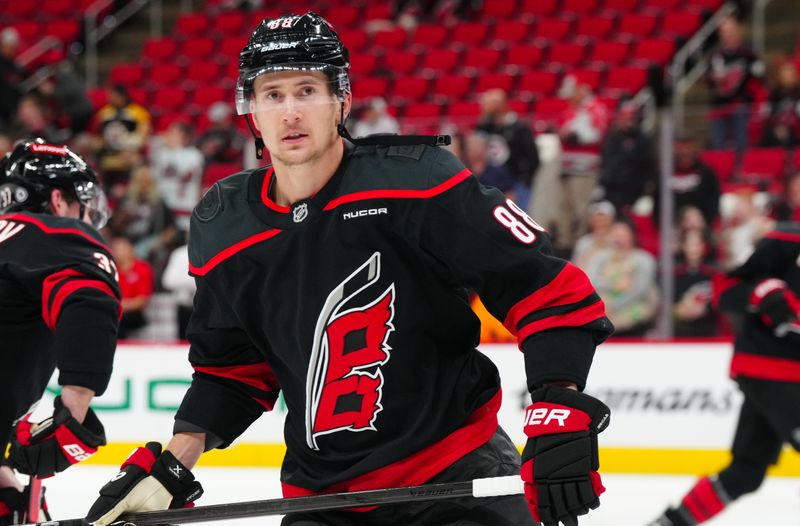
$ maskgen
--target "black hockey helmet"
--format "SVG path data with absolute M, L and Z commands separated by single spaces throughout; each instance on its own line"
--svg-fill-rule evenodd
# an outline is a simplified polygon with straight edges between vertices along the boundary
M 252 34 L 247 44 L 240 53 L 239 70 L 236 92 L 237 113 L 241 115 L 251 113 L 250 102 L 253 95 L 253 84 L 255 79 L 262 74 L 284 71 L 319 71 L 324 73 L 330 81 L 333 93 L 341 100 L 351 91 L 348 71 L 350 67 L 349 52 L 329 23 L 316 13 L 309 12 L 302 15 L 288 15 L 273 19 L 267 18 L 262 21 Z
M 81 218 L 88 209 L 94 228 L 102 228 L 108 217 L 107 203 L 94 170 L 81 158 L 65 146 L 49 144 L 38 138 L 32 141 L 19 142 L 4 158 L 0 159 L 0 213 L 7 213 L 19 211 L 28 211 L 36 213 L 51 213 L 50 200 L 52 190 L 59 189 L 64 193 L 67 199 L 79 201 Z

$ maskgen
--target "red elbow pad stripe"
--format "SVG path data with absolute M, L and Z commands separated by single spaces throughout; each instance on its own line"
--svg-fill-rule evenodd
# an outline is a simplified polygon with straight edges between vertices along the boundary
M 268 392 L 277 390 L 279 386 L 278 382 L 270 366 L 265 362 L 253 364 L 235 365 L 218 367 L 208 366 L 195 366 L 194 369 L 197 372 L 230 379 L 242 383 L 259 390 Z
M 57 427 L 54 434 L 57 442 L 68 461 L 73 464 L 86 460 L 98 450 L 87 445 L 73 434 L 66 426 L 62 425 Z
M 122 316 L 122 309 L 117 296 L 108 284 L 80 273 L 72 269 L 66 269 L 48 276 L 44 281 L 42 291 L 42 318 L 49 329 L 55 330 L 64 301 L 73 293 L 83 288 L 92 288 L 103 292 L 113 298 L 119 303 L 118 316 Z
M 584 411 L 559 404 L 544 402 L 538 402 L 529 406 L 526 410 L 524 429 L 525 434 L 530 438 L 552 434 L 582 431 L 588 430 L 591 422 L 590 416 Z

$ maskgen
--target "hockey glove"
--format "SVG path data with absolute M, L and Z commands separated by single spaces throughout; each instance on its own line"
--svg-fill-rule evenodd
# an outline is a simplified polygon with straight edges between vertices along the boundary
M 39 423 L 33 423 L 29 421 L 31 414 L 25 415 L 16 425 L 12 436 L 8 459 L 9 464 L 20 473 L 45 478 L 62 471 L 74 464 L 87 459 L 96 452 L 98 447 L 107 444 L 103 427 L 93 410 L 89 409 L 83 424 L 79 423 L 63 405 L 61 398 L 57 397 L 54 402 L 54 411 L 53 416 Z
M 767 327 L 774 329 L 796 322 L 800 313 L 800 301 L 784 281 L 773 278 L 762 281 L 755 286 L 750 297 L 750 310 L 756 313 Z
M 158 442 L 148 442 L 145 447 L 137 448 L 122 465 L 121 469 L 100 491 L 100 496 L 92 506 L 87 515 L 86 522 L 96 526 L 103 526 L 113 523 L 122 513 L 163 510 L 169 508 L 191 507 L 193 502 L 203 494 L 202 486 L 194 478 L 190 470 L 183 466 L 169 451 L 161 452 L 162 448 Z
M 532 394 L 532 403 L 526 411 L 524 432 L 529 437 L 523 451 L 521 475 L 525 485 L 525 495 L 534 519 L 541 522 L 546 526 L 558 526 L 560 521 L 567 526 L 578 526 L 577 516 L 582 515 L 599 506 L 599 495 L 605 491 L 597 470 L 599 466 L 597 434 L 607 428 L 610 418 L 610 410 L 606 405 L 591 396 L 566 388 L 550 385 L 535 390 Z
M 30 486 L 26 486 L 23 492 L 11 487 L 0 488 L 0 526 L 23 524 L 30 522 L 29 513 L 29 509 L 31 497 L 30 492 Z M 45 488 L 42 487 L 39 497 L 39 516 L 44 517 L 47 521 L 51 520 L 45 499 Z

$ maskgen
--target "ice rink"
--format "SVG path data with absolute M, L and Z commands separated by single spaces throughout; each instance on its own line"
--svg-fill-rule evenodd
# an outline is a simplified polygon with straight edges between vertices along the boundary
M 603 479 L 607 489 L 600 508 L 579 522 L 583 526 L 643 526 L 659 514 L 664 507 L 678 500 L 694 481 L 692 476 L 676 476 L 604 475 Z M 755 495 L 743 498 L 708 524 L 712 526 L 743 526 L 747 525 L 794 526 L 800 524 L 800 478 L 770 478 Z M 280 497 L 280 488 L 277 469 L 196 468 L 196 475 L 205 488 L 205 496 L 197 503 L 200 505 Z M 93 501 L 99 487 L 115 473 L 114 469 L 107 466 L 77 466 L 45 483 L 49 504 L 55 519 L 75 518 L 83 515 Z M 231 523 L 237 525 L 277 526 L 280 522 L 280 516 L 254 519 L 242 519 Z

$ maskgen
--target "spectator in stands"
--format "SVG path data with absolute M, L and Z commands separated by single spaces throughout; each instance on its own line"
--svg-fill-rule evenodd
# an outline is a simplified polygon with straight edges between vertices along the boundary
M 617 210 L 628 211 L 637 200 L 645 194 L 646 186 L 653 192 L 657 181 L 657 169 L 655 151 L 652 139 L 641 130 L 638 106 L 630 100 L 621 104 L 617 113 L 614 127 L 604 140 L 601 151 L 601 162 L 599 183 L 603 190 L 603 198 L 613 204 Z
M 719 212 L 719 201 L 721 193 L 719 182 L 713 169 L 701 161 L 696 140 L 688 134 L 683 134 L 676 137 L 674 144 L 674 167 L 675 173 L 668 183 L 673 193 L 674 212 L 676 212 L 689 205 L 697 207 L 700 211 L 707 225 L 712 226 L 717 219 Z M 659 219 L 660 200 L 657 188 L 655 203 L 654 218 Z
M 112 197 L 118 197 L 127 183 L 131 169 L 141 163 L 142 152 L 150 133 L 150 114 L 145 108 L 132 100 L 126 88 L 120 85 L 114 85 L 107 89 L 108 103 L 99 109 L 95 117 L 95 128 L 100 138 L 97 147 L 97 156 L 100 172 L 104 174 L 106 184 Z
M 785 185 L 783 196 L 770 206 L 770 216 L 777 221 L 789 221 L 800 222 L 800 171 L 788 178 Z
M 178 332 L 177 337 L 181 340 L 186 340 L 186 329 L 193 310 L 193 301 L 196 288 L 194 279 L 187 271 L 189 266 L 188 245 L 184 244 L 172 252 L 163 274 L 162 281 L 164 288 L 172 292 L 176 303 L 176 315 Z
M 4 157 L 7 153 L 11 151 L 13 147 L 13 142 L 10 137 L 6 134 L 0 133 L 0 158 Z
M 126 237 L 134 246 L 136 256 L 151 263 L 157 268 L 163 268 L 170 251 L 180 243 L 173 212 L 169 208 L 159 193 L 152 176 L 150 166 L 140 165 L 132 171 L 131 178 L 124 197 L 117 208 L 109 225 L 114 235 Z
M 132 332 L 142 328 L 147 324 L 144 312 L 153 292 L 153 274 L 151 266 L 146 262 L 135 257 L 133 246 L 130 241 L 123 237 L 117 237 L 112 240 L 111 247 L 119 274 L 119 281 L 122 294 L 122 315 L 119 326 L 118 337 L 123 339 L 131 336 Z
M 725 270 L 741 266 L 751 254 L 756 241 L 762 237 L 770 228 L 770 220 L 756 205 L 754 191 L 749 189 L 738 192 L 732 196 L 733 202 L 730 213 L 723 220 L 720 241 L 722 256 L 722 266 Z
M 492 186 L 502 191 L 511 199 L 515 199 L 514 190 L 515 178 L 506 165 L 492 165 L 488 153 L 488 136 L 482 132 L 476 131 L 467 136 L 464 142 L 463 162 L 478 179 L 485 185 Z
M 769 100 L 770 114 L 761 144 L 764 147 L 779 147 L 792 148 L 800 144 L 800 79 L 794 62 L 786 60 L 779 67 L 776 82 L 770 93 Z
M 397 120 L 388 112 L 387 103 L 383 98 L 375 97 L 369 100 L 363 110 L 359 119 L 353 127 L 353 137 L 362 137 L 375 134 L 397 134 L 400 130 Z
M 710 256 L 710 241 L 702 230 L 692 229 L 683 232 L 680 239 L 679 250 L 675 263 L 675 281 L 673 305 L 674 327 L 675 337 L 693 337 L 714 336 L 717 332 L 717 317 L 711 304 L 712 292 L 712 279 L 718 272 Z
M 190 124 L 179 120 L 170 124 L 165 133 L 158 137 L 151 156 L 153 175 L 160 193 L 176 217 L 176 226 L 183 236 L 188 233 L 191 214 L 194 207 L 200 199 L 204 162 L 203 154 L 192 145 Z
M 719 44 L 709 57 L 707 79 L 711 93 L 711 101 L 713 108 L 711 113 L 712 135 L 712 148 L 717 149 L 727 149 L 729 136 L 733 135 L 735 150 L 740 153 L 744 151 L 747 143 L 747 128 L 751 104 L 765 102 L 766 97 L 763 82 L 765 67 L 760 58 L 744 44 L 741 26 L 735 18 L 731 17 L 724 20 L 719 27 Z
M 58 64 L 53 74 L 45 79 L 40 85 L 38 89 L 49 101 L 55 115 L 64 120 L 60 127 L 70 130 L 70 136 L 87 130 L 91 122 L 94 112 L 93 106 L 87 95 L 83 81 L 79 76 L 70 62 L 65 60 Z
M 638 248 L 632 226 L 625 222 L 615 222 L 610 231 L 611 248 L 600 251 L 591 258 L 586 269 L 588 275 L 605 304 L 607 315 L 614 325 L 616 336 L 643 336 L 650 327 L 656 314 L 660 298 L 656 286 L 656 262 L 651 254 Z
M 514 192 L 516 200 L 523 209 L 528 208 L 533 180 L 539 165 L 538 150 L 530 127 L 509 107 L 506 93 L 499 89 L 491 89 L 482 94 L 480 102 L 481 106 L 481 117 L 477 129 L 489 135 L 489 145 L 490 165 L 506 165 L 515 178 Z
M 231 106 L 227 103 L 219 101 L 213 104 L 208 108 L 207 115 L 210 125 L 198 140 L 197 147 L 202 152 L 206 164 L 242 162 L 243 156 L 243 140 L 242 136 L 233 120 L 233 114 Z
M 614 205 L 608 201 L 602 201 L 590 205 L 588 211 L 588 218 L 589 232 L 583 236 L 576 242 L 571 259 L 572 263 L 583 269 L 587 268 L 590 260 L 599 252 L 610 247 L 610 232 L 616 216 L 616 211 Z
M 559 91 L 559 96 L 568 100 L 568 107 L 559 118 L 558 131 L 562 146 L 561 159 L 561 181 L 563 201 L 561 209 L 562 216 L 557 227 L 555 245 L 560 249 L 571 250 L 576 240 L 585 232 L 586 224 L 585 213 L 598 184 L 600 169 L 600 157 L 601 145 L 609 123 L 609 117 L 607 107 L 595 97 L 590 86 L 578 82 L 574 76 L 567 74 Z
M 67 137 L 67 133 L 63 130 L 58 130 L 52 119 L 44 99 L 38 92 L 31 92 L 21 97 L 17 110 L 16 126 L 14 130 L 15 139 L 31 139 L 40 137 L 49 142 L 58 144 L 64 142 Z
M 0 131 L 8 132 L 16 115 L 20 95 L 18 87 L 20 83 L 27 75 L 25 70 L 14 61 L 20 45 L 20 39 L 18 31 L 11 27 L 7 27 L 0 32 Z

